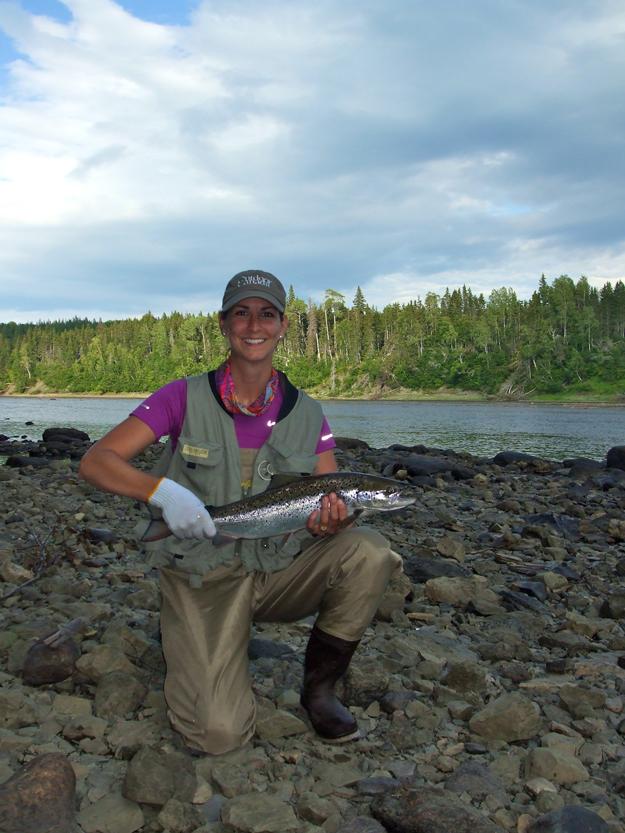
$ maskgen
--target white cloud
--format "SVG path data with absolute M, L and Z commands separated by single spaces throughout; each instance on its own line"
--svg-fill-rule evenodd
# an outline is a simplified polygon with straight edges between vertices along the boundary
M 12 38 L 21 56 L 10 63 L 0 102 L 0 286 L 5 304 L 0 316 L 22 320 L 46 310 L 81 310 L 90 318 L 217 307 L 225 278 L 239 269 L 257 266 L 274 270 L 304 298 L 333 286 L 351 301 L 357 284 L 375 306 L 463 285 L 486 294 L 498 286 L 513 286 L 522 298 L 532 292 L 541 273 L 614 279 L 625 274 L 625 228 L 620 183 L 625 175 L 620 99 L 625 73 L 625 14 L 615 0 L 579 4 L 526 2 L 520 6 L 389 4 L 376 0 L 292 4 L 279 0 L 260 5 L 221 0 L 202 1 L 186 25 L 163 25 L 139 19 L 110 0 L 66 0 L 72 18 L 65 23 L 25 12 L 18 3 L 0 3 L 0 26 Z

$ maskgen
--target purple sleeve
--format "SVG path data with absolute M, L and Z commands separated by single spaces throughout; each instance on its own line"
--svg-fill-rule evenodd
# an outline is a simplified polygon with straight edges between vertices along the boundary
M 320 454 L 328 450 L 334 449 L 336 446 L 331 429 L 325 417 L 324 416 L 320 434 L 315 453 Z
M 186 413 L 186 398 L 187 386 L 186 379 L 178 379 L 167 384 L 153 393 L 140 404 L 131 414 L 149 426 L 156 436 L 157 440 L 168 434 L 175 445 L 182 429 Z

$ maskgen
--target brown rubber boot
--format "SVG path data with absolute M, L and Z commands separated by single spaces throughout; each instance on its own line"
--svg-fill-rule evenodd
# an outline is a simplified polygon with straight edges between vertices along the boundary
M 330 635 L 313 626 L 306 650 L 304 665 L 304 682 L 300 702 L 307 712 L 314 729 L 319 736 L 330 743 L 342 743 L 358 738 L 360 735 L 356 721 L 350 712 L 335 695 L 335 685 L 347 670 L 352 656 L 360 641 L 349 642 Z

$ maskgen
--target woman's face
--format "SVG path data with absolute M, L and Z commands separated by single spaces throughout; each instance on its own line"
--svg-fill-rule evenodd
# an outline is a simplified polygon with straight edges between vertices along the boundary
M 279 311 L 266 300 L 259 298 L 248 298 L 235 305 L 221 319 L 221 328 L 230 345 L 231 357 L 256 362 L 264 361 L 271 358 L 280 340 L 286 331 L 288 323 L 286 317 L 281 318 Z

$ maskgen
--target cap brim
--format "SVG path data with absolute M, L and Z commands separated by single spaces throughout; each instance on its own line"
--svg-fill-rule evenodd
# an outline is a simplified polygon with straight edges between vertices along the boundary
M 261 289 L 255 289 L 245 288 L 236 292 L 222 305 L 221 312 L 226 312 L 235 305 L 248 298 L 260 298 L 267 301 L 281 313 L 284 313 L 285 306 L 278 301 L 271 293 L 266 292 Z

